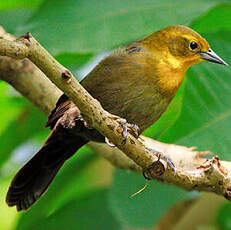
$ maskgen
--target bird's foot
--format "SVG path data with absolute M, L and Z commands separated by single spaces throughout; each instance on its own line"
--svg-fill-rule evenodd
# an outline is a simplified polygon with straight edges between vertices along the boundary
M 154 154 L 154 155 L 158 157 L 158 160 L 152 163 L 150 166 L 143 170 L 143 176 L 148 180 L 149 180 L 153 177 L 157 176 L 161 176 L 165 171 L 164 165 L 160 162 L 160 159 L 164 160 L 167 164 L 167 165 L 173 172 L 175 177 L 176 175 L 176 168 L 170 158 L 169 158 L 162 153 L 153 149 L 149 148 L 145 148 L 148 150 Z
M 113 116 L 111 113 L 110 118 L 116 120 L 119 125 L 123 128 L 123 130 L 122 134 L 124 138 L 127 138 L 128 132 L 136 138 L 138 138 L 140 134 L 140 130 L 138 126 L 135 124 L 131 124 L 127 122 L 127 120 L 118 116 L 114 115 Z
M 121 125 L 123 128 L 123 134 L 122 132 L 124 139 L 125 137 L 125 142 L 124 142 L 125 144 L 127 139 L 128 133 L 129 133 L 136 138 L 138 138 L 140 134 L 140 130 L 138 126 L 135 124 L 131 124 L 126 121 L 126 119 L 122 119 L 124 120 L 122 124 Z
M 109 115 L 111 119 L 116 120 L 119 125 L 123 128 L 122 135 L 124 138 L 122 144 L 125 144 L 127 140 L 128 133 L 129 133 L 136 138 L 138 138 L 140 134 L 140 130 L 138 126 L 135 124 L 131 124 L 127 122 L 127 120 L 118 116 L 110 114 L 111 115 Z M 110 147 L 114 147 L 116 146 L 112 143 L 111 143 L 109 139 L 105 137 L 105 141 Z

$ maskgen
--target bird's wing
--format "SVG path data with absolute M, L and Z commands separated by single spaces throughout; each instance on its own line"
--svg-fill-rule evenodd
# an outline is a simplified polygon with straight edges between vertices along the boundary
M 50 127 L 50 129 L 53 129 L 55 125 L 59 118 L 63 116 L 66 111 L 71 108 L 72 104 L 73 104 L 71 100 L 64 94 L 57 100 L 56 106 L 51 112 L 48 118 L 48 120 L 45 126 L 48 127 Z

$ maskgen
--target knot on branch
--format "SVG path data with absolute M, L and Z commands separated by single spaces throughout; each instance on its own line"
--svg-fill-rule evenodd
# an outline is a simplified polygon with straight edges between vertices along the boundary
M 151 180 L 153 178 L 157 178 L 163 175 L 165 171 L 165 167 L 162 162 L 158 159 L 158 160 L 154 162 L 147 168 L 143 170 L 143 175 L 147 180 Z
M 19 37 L 22 38 L 29 40 L 32 36 L 30 32 L 28 32 L 23 35 Z
M 200 169 L 204 169 L 204 172 L 208 174 L 210 172 L 215 171 L 213 170 L 218 171 L 216 172 L 222 176 L 222 177 L 227 176 L 228 173 L 225 167 L 222 166 L 218 157 L 219 156 L 216 156 L 211 159 L 206 159 L 206 160 L 202 165 L 197 168 Z
M 64 71 L 61 75 L 62 79 L 63 79 L 67 81 L 71 78 L 71 74 L 68 70 L 64 70 Z
M 22 41 L 28 48 L 31 44 L 30 38 L 32 38 L 32 36 L 30 32 L 28 32 L 18 38 L 17 40 Z

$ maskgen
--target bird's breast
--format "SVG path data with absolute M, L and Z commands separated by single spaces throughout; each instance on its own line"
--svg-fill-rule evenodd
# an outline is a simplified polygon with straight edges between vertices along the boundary
M 171 100 L 173 95 L 161 90 L 158 83 L 155 70 L 148 67 L 154 63 L 148 63 L 146 59 L 142 59 L 139 55 L 135 60 L 128 57 L 118 57 L 110 56 L 105 59 L 82 81 L 82 85 L 87 89 L 90 94 L 100 102 L 104 109 L 113 114 L 126 119 L 130 123 L 136 124 L 143 131 L 157 120 L 166 109 Z
M 157 120 L 166 109 L 172 98 L 167 95 L 163 95 L 158 89 L 154 87 L 150 87 L 148 84 L 144 85 L 143 82 L 137 82 L 133 84 L 127 84 L 119 82 L 110 84 L 112 85 L 101 89 L 100 91 L 97 87 L 97 90 L 92 90 L 90 93 L 98 100 L 99 100 L 104 109 L 115 115 L 119 116 L 126 119 L 130 123 L 138 125 L 141 131 L 143 131 Z

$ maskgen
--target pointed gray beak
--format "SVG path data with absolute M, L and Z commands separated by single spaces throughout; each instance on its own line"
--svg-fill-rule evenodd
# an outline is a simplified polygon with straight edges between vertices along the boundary
M 212 62 L 225 65 L 226 66 L 228 66 L 228 64 L 219 57 L 213 50 L 209 48 L 208 52 L 200 52 L 200 55 L 202 59 Z

